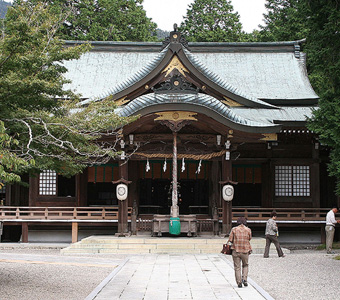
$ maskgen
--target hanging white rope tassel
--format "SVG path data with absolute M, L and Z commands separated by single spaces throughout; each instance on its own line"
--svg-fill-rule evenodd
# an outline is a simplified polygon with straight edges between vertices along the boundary
M 148 158 L 147 159 L 146 168 L 146 172 L 149 172 L 150 168 L 150 166 Z
M 163 167 L 163 171 L 165 174 L 167 167 L 166 157 L 164 163 Z
M 199 163 L 196 173 L 197 174 L 201 173 L 200 172 L 201 166 L 201 161 L 203 160 L 200 160 Z
M 182 160 L 181 172 L 184 172 L 185 170 L 185 162 L 183 157 Z

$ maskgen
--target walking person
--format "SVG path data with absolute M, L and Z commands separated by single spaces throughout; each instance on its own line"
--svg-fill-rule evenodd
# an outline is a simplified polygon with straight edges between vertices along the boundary
M 275 246 L 279 257 L 285 257 L 281 248 L 277 237 L 278 235 L 278 228 L 276 222 L 277 216 L 277 212 L 273 211 L 270 216 L 266 224 L 265 234 L 266 238 L 266 243 L 264 255 L 264 259 L 269 257 L 269 252 L 271 243 L 274 243 Z
M 247 220 L 243 217 L 239 217 L 237 220 L 237 227 L 234 227 L 231 232 L 227 243 L 230 242 L 232 243 L 232 259 L 233 257 L 235 276 L 236 282 L 239 288 L 242 288 L 242 283 L 245 287 L 248 286 L 247 280 L 248 274 L 248 268 L 249 264 L 248 263 L 249 255 L 252 251 L 251 247 L 250 242 L 252 235 L 251 229 L 247 227 Z M 242 264 L 242 275 L 241 272 L 241 262 Z
M 335 215 L 338 211 L 339 210 L 337 206 L 335 205 L 333 205 L 332 209 L 327 213 L 326 218 L 326 224 L 325 228 L 326 236 L 326 246 L 327 254 L 333 254 L 336 252 L 332 251 L 332 246 L 334 237 L 335 229 L 335 224 L 340 223 L 340 220 L 336 220 L 335 217 Z

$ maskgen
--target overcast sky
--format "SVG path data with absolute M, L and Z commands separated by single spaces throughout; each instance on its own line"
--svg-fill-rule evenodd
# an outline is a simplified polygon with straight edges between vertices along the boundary
M 193 0 L 144 0 L 143 5 L 148 17 L 152 19 L 157 24 L 160 29 L 168 31 L 173 30 L 173 24 L 177 22 L 178 26 L 182 22 L 188 8 L 188 5 L 194 2 Z M 265 10 L 264 4 L 266 0 L 231 0 L 234 10 L 238 12 L 240 16 L 240 20 L 243 25 L 243 29 L 247 32 L 252 32 L 253 29 L 258 29 L 258 25 L 263 23 L 263 14 Z

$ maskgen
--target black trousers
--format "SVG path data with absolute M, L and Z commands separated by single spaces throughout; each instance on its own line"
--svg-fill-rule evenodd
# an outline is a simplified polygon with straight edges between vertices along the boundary
M 276 235 L 266 235 L 266 244 L 265 248 L 264 257 L 267 258 L 269 257 L 269 252 L 271 243 L 274 243 L 275 246 L 279 257 L 283 256 L 283 252 L 280 246 L 278 239 Z

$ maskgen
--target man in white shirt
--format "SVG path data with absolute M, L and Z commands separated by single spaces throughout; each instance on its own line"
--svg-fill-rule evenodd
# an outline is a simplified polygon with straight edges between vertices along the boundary
M 327 213 L 326 218 L 326 224 L 325 228 L 326 234 L 326 249 L 328 254 L 333 254 L 332 247 L 334 237 L 335 229 L 335 224 L 340 223 L 340 220 L 336 220 L 335 217 L 335 213 L 339 212 L 338 211 L 338 207 L 337 206 L 333 206 L 333 208 Z

